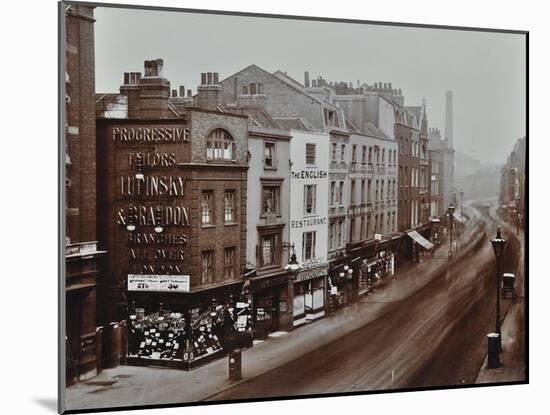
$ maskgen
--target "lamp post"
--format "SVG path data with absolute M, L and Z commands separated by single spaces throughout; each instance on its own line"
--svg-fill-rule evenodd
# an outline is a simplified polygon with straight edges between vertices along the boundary
M 502 255 L 507 241 L 502 238 L 501 234 L 500 225 L 497 229 L 497 233 L 495 238 L 491 240 L 497 263 L 496 293 L 497 297 L 496 306 L 496 325 L 495 331 L 498 335 L 498 346 L 499 352 L 502 348 L 501 335 L 500 312 L 500 287 L 501 273 L 500 264 Z
M 289 263 L 285 265 L 284 270 L 285 270 L 290 273 L 292 280 L 295 280 L 297 273 L 302 269 L 302 265 L 298 263 L 295 251 L 294 245 L 293 243 L 288 245 L 288 246 L 292 251 L 292 252 Z
M 448 254 L 450 258 L 453 254 L 453 243 L 452 239 L 453 233 L 453 217 L 455 209 L 455 207 L 451 204 L 447 209 L 449 217 L 450 235 L 449 254 Z

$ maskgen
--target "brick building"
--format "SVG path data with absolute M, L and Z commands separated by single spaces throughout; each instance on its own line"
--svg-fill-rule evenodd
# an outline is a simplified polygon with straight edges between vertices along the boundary
M 133 364 L 152 364 L 188 368 L 204 363 L 224 353 L 236 326 L 243 334 L 250 330 L 249 309 L 243 279 L 246 257 L 248 116 L 223 112 L 218 106 L 222 96 L 217 73 L 204 73 L 194 98 L 182 88 L 171 92 L 169 81 L 163 77 L 163 60 L 145 61 L 144 72 L 125 73 L 119 94 L 97 94 L 98 182 L 102 189 L 99 195 L 99 227 L 104 248 L 110 252 L 107 264 L 107 279 L 102 289 L 101 304 L 107 311 L 109 322 L 128 318 L 127 362 Z
M 65 190 L 65 232 L 66 236 L 65 255 L 66 273 L 65 277 L 66 293 L 65 297 L 66 339 L 66 383 L 70 384 L 97 374 L 96 298 L 97 292 L 96 287 L 101 278 L 101 261 L 105 252 L 98 250 L 96 227 L 96 144 L 95 114 L 94 21 L 93 7 L 81 5 L 71 5 L 64 9 L 65 50 L 65 86 L 65 132 L 64 136 L 66 175 Z
M 499 202 L 500 214 L 502 218 L 522 227 L 525 225 L 526 182 L 526 137 L 522 137 L 516 141 L 513 149 L 507 158 L 506 162 L 501 169 Z

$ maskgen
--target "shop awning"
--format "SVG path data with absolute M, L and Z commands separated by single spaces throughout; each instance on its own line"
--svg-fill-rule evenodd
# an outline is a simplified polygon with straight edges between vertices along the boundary
M 406 232 L 409 237 L 410 237 L 416 242 L 420 245 L 427 250 L 429 250 L 433 249 L 434 245 L 434 244 L 425 238 L 416 231 L 412 231 Z
M 463 224 L 464 222 L 465 224 L 465 219 L 461 216 L 460 216 L 455 213 L 453 213 L 453 216 L 454 220 L 458 222 Z

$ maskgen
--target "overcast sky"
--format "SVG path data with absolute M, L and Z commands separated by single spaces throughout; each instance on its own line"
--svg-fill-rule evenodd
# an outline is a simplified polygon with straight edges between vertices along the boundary
M 444 130 L 445 90 L 452 90 L 454 94 L 454 147 L 484 162 L 503 163 L 518 138 L 524 136 L 526 127 L 525 106 L 526 68 L 524 35 L 380 26 L 373 25 L 306 21 L 119 9 L 97 7 L 95 11 L 96 92 L 116 92 L 123 80 L 123 72 L 143 71 L 143 60 L 164 58 L 166 76 L 175 90 L 180 84 L 196 92 L 201 72 L 219 72 L 222 79 L 253 63 L 271 72 L 279 69 L 303 83 L 303 72 L 308 70 L 312 79 L 320 75 L 329 81 L 365 82 L 371 85 L 375 82 L 391 82 L 393 88 L 402 88 L 406 105 L 421 105 L 422 97 L 426 97 L 429 126 Z

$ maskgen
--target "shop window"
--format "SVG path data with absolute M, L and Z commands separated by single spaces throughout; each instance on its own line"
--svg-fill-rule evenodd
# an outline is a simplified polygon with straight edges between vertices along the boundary
M 201 199 L 201 223 L 204 225 L 210 225 L 214 223 L 213 208 L 213 192 L 209 190 L 210 191 L 203 191 Z
M 234 142 L 233 138 L 226 130 L 219 128 L 211 132 L 207 138 L 207 160 L 222 160 L 229 161 L 234 160 Z
M 280 186 L 275 186 L 271 185 L 269 186 L 264 186 L 262 192 L 262 216 L 277 215 L 281 215 L 280 208 Z
M 281 254 L 281 250 L 280 233 L 278 232 L 276 233 L 262 234 L 260 238 L 260 244 L 258 247 L 258 264 L 259 268 L 267 267 L 271 266 L 280 265 Z
M 316 211 L 316 185 L 305 185 L 304 188 L 304 214 L 314 214 Z
M 224 248 L 224 280 L 230 280 L 234 279 L 235 275 L 235 247 Z
M 324 283 L 323 278 L 318 278 L 307 283 L 305 291 L 305 305 L 304 310 L 306 313 L 310 312 L 314 312 L 324 307 Z
M 310 260 L 315 258 L 315 252 L 316 232 L 314 231 L 310 232 L 304 232 L 302 240 L 302 261 Z
M 201 283 L 206 284 L 212 282 L 213 270 L 213 259 L 214 253 L 212 249 L 207 251 L 203 251 L 201 255 Z
M 226 191 L 224 194 L 224 222 L 227 223 L 234 223 L 235 221 L 235 209 L 234 205 L 235 193 L 234 191 Z
M 315 165 L 316 159 L 316 144 L 306 143 L 305 152 L 306 150 L 306 164 L 309 165 Z
M 275 168 L 275 143 L 269 142 L 265 142 L 264 145 L 264 167 L 268 169 L 271 168 Z

